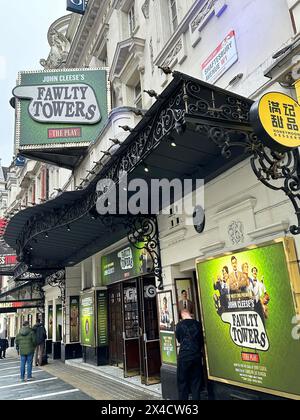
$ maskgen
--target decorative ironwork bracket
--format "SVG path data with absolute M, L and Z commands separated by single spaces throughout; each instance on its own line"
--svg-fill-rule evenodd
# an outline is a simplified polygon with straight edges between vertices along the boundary
M 59 271 L 51 275 L 46 278 L 46 282 L 49 286 L 54 287 L 58 287 L 60 290 L 61 295 L 61 299 L 63 306 L 65 306 L 66 296 L 66 281 L 65 274 L 66 274 L 65 270 L 59 270 Z
M 44 284 L 40 282 L 33 282 L 32 285 L 32 294 L 34 293 L 38 293 L 39 295 L 39 299 L 41 303 L 37 308 L 38 312 L 43 316 L 44 316 L 45 308 L 45 293 L 43 289 Z
M 128 218 L 124 223 L 128 231 L 128 239 L 131 244 L 137 249 L 142 250 L 146 250 L 150 256 L 152 260 L 153 266 L 153 272 L 158 282 L 158 290 L 162 290 L 164 289 L 162 273 L 162 268 L 160 251 L 159 234 L 157 220 L 156 216 L 135 216 L 137 217 Z
M 300 158 L 298 149 L 293 150 L 283 153 L 272 151 L 266 147 L 262 147 L 251 157 L 251 165 L 254 172 L 258 179 L 267 187 L 275 191 L 283 191 L 292 203 L 296 214 L 298 225 L 292 225 L 289 230 L 292 235 L 300 235 Z
M 238 147 L 243 148 L 245 156 L 249 155 L 252 169 L 257 178 L 267 187 L 275 191 L 283 191 L 292 203 L 297 219 L 298 224 L 291 226 L 289 230 L 292 235 L 300 235 L 300 159 L 299 150 L 295 149 L 281 153 L 270 149 L 261 142 L 253 132 L 242 131 L 217 127 L 212 127 L 205 125 L 198 125 L 197 131 L 206 134 L 221 150 L 222 155 L 229 160 L 232 155 L 231 148 Z

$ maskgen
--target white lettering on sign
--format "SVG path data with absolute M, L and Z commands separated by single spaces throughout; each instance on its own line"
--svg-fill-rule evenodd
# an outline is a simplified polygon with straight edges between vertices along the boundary
M 270 346 L 267 334 L 262 320 L 258 313 L 254 312 L 233 312 L 223 313 L 222 317 L 222 321 L 231 325 L 230 333 L 233 341 L 236 345 L 242 348 L 247 348 L 252 349 L 258 351 L 268 351 Z
M 19 99 L 31 99 L 29 106 L 29 114 L 36 121 L 44 123 L 60 123 L 97 124 L 101 119 L 101 114 L 94 90 L 89 85 L 83 84 L 72 84 L 70 85 L 55 85 L 41 86 L 37 85 L 27 86 L 19 86 L 14 89 L 13 94 Z
M 122 271 L 123 270 L 129 270 L 133 268 L 134 267 L 133 256 L 132 251 L 130 247 L 127 248 L 118 253 L 118 258 L 120 258 L 120 263 Z
M 215 83 L 238 59 L 238 55 L 236 43 L 235 38 L 235 32 L 231 31 L 224 40 L 208 58 L 202 65 L 202 73 L 204 81 L 211 83 Z

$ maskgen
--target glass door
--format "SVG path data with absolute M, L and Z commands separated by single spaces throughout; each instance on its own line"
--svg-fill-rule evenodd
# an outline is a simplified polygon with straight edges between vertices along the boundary
M 124 377 L 140 376 L 140 337 L 141 333 L 139 315 L 138 293 L 137 280 L 131 280 L 123 283 L 123 326 L 124 324 L 123 333 L 124 365 Z
M 150 385 L 160 383 L 160 370 L 161 366 L 160 343 L 158 323 L 157 300 L 156 296 L 157 292 L 155 278 L 151 277 L 140 278 L 140 285 L 139 290 L 141 309 L 142 333 L 140 337 L 140 342 L 142 359 L 141 368 L 141 379 L 143 384 Z

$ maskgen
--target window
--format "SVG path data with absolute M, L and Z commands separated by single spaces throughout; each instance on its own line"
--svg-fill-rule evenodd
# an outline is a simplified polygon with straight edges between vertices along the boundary
M 133 5 L 129 11 L 128 13 L 129 31 L 130 35 L 133 35 L 136 28 L 136 24 L 135 9 L 135 5 Z
M 169 0 L 170 12 L 171 21 L 171 25 L 173 32 L 177 29 L 178 25 L 178 18 L 177 9 L 176 0 Z
M 177 205 L 173 205 L 170 209 L 169 222 L 169 229 L 172 229 L 182 224 L 183 223 L 183 219 L 178 215 L 179 211 L 179 209 Z
M 298 1 L 294 3 L 293 8 L 292 6 L 290 10 L 292 21 L 292 22 L 295 34 L 299 33 L 300 31 L 300 1 Z
M 142 97 L 141 84 L 140 82 L 135 86 L 134 91 L 134 101 L 136 108 L 142 109 Z

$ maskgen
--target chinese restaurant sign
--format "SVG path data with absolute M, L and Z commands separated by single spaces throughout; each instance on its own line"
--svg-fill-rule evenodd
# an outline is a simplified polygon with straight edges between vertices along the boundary
M 150 255 L 144 248 L 144 243 L 137 244 L 139 250 L 130 244 L 124 248 L 118 251 L 101 258 L 101 273 L 102 285 L 107 285 L 119 281 L 136 277 L 150 273 L 153 271 L 153 263 Z
M 204 81 L 212 84 L 216 82 L 231 66 L 237 62 L 238 58 L 238 53 L 236 44 L 235 33 L 234 31 L 231 31 L 218 47 L 217 47 L 202 65 L 202 76 Z
M 272 149 L 280 151 L 285 151 L 289 149 L 300 147 L 300 105 L 292 98 L 282 93 L 271 92 L 265 95 L 257 102 L 253 106 L 251 110 L 251 120 L 258 136 L 262 140 Z
M 87 293 L 81 296 L 80 312 L 81 324 L 81 344 L 88 347 L 96 347 L 95 332 L 95 296 L 93 292 L 91 293 Z
M 214 380 L 277 395 L 290 396 L 297 399 L 300 395 L 300 366 L 299 362 L 300 342 L 292 337 L 292 322 L 296 315 L 292 285 L 299 281 L 299 271 L 295 255 L 294 241 L 286 239 L 277 241 L 251 249 L 211 260 L 197 262 L 197 271 L 200 289 L 209 371 L 209 377 Z
M 83 144 L 88 144 L 95 141 L 106 122 L 110 106 L 108 88 L 107 73 L 106 69 L 92 69 L 30 72 L 19 72 L 18 85 L 13 91 L 14 96 L 18 99 L 17 108 L 16 140 L 18 149 L 35 150 L 45 147 L 62 145 L 67 146 Z

